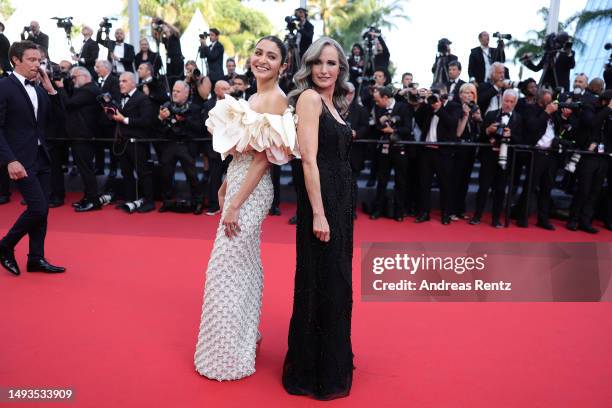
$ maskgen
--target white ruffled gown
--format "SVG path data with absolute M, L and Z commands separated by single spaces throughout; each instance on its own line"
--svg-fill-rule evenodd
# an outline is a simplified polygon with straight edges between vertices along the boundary
M 261 225 L 272 204 L 274 187 L 268 170 L 239 210 L 239 224 L 241 231 L 232 239 L 227 238 L 220 220 L 207 271 L 201 320 L 194 360 L 196 371 L 202 375 L 215 380 L 235 380 L 252 375 L 255 371 L 255 359 L 263 286 L 263 274 L 260 252 Z M 266 151 L 269 161 L 278 164 L 286 163 L 289 159 L 288 152 L 298 155 L 293 115 L 288 109 L 284 115 L 261 114 L 250 109 L 247 102 L 228 97 L 220 101 L 210 113 L 207 125 L 213 135 L 213 148 L 225 157 L 232 148 L 242 152 L 247 145 L 258 151 Z M 254 156 L 247 152 L 234 154 L 227 173 L 227 189 L 221 221 L 230 202 L 241 186 Z

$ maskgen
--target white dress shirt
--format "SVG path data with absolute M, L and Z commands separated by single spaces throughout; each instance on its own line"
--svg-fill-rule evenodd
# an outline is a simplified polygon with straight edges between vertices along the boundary
M 124 58 L 125 54 L 125 47 L 123 42 L 121 43 L 115 43 L 115 46 L 113 51 L 114 55 L 119 59 L 113 61 L 115 64 L 117 74 L 118 73 L 122 73 L 126 71 L 124 66 L 122 62 L 118 61 L 123 58 Z

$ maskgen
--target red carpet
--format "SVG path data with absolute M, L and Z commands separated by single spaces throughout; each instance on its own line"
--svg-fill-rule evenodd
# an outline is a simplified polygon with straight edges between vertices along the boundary
M 608 384 L 612 374 L 612 304 L 606 303 L 366 303 L 360 301 L 359 248 L 360 241 L 556 241 L 611 240 L 612 234 L 604 231 L 594 237 L 561 229 L 551 233 L 537 228 L 496 230 L 484 223 L 475 227 L 463 222 L 445 228 L 437 220 L 417 226 L 409 220 L 401 224 L 388 220 L 371 221 L 361 214 L 357 222 L 355 238 L 353 342 L 357 368 L 350 398 L 324 403 L 287 395 L 279 382 L 291 308 L 294 265 L 294 228 L 286 223 L 293 209 L 285 205 L 282 217 L 268 217 L 264 225 L 262 249 L 265 277 L 262 323 L 263 343 L 258 356 L 255 376 L 232 383 L 218 383 L 197 375 L 192 364 L 202 302 L 204 274 L 218 217 L 152 213 L 128 215 L 108 207 L 98 213 L 76 214 L 67 206 L 51 210 L 47 246 L 48 260 L 69 267 L 68 273 L 56 276 L 23 272 L 19 278 L 0 270 L 0 388 L 71 388 L 76 392 L 73 402 L 52 406 L 102 407 L 208 407 L 268 406 L 425 407 L 610 407 L 612 391 Z M 0 207 L 0 234 L 4 234 L 22 209 L 15 195 L 11 204 Z M 0 406 L 49 407 L 49 402 L 4 403 Z M 16 249 L 21 268 L 25 270 L 26 240 Z

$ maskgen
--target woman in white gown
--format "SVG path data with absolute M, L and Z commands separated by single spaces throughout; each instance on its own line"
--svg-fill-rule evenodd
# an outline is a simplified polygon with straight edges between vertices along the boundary
M 261 225 L 271 206 L 273 195 L 273 187 L 270 174 L 270 163 L 285 164 L 291 155 L 298 155 L 294 121 L 285 95 L 278 85 L 279 75 L 285 67 L 286 51 L 282 42 L 277 37 L 267 36 L 258 41 L 251 62 L 251 67 L 257 81 L 257 93 L 247 101 L 239 101 L 229 96 L 219 101 L 209 114 L 206 124 L 213 136 L 213 148 L 224 157 L 230 153 L 233 157 L 227 172 L 227 176 L 219 192 L 222 214 L 206 274 L 205 289 L 200 328 L 195 354 L 195 369 L 202 375 L 215 380 L 235 380 L 252 375 L 255 371 L 256 346 L 260 336 L 258 331 L 263 285 L 263 273 L 260 254 L 260 241 Z

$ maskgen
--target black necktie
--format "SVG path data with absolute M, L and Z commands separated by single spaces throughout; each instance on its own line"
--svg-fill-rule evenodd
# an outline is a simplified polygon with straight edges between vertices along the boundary
M 127 99 L 131 98 L 130 97 L 130 95 L 128 94 L 122 94 L 122 98 Z
M 32 80 L 33 81 L 31 81 L 27 79 L 26 78 L 24 82 L 25 86 L 31 85 L 29 86 L 35 86 L 36 84 L 36 82 Z

